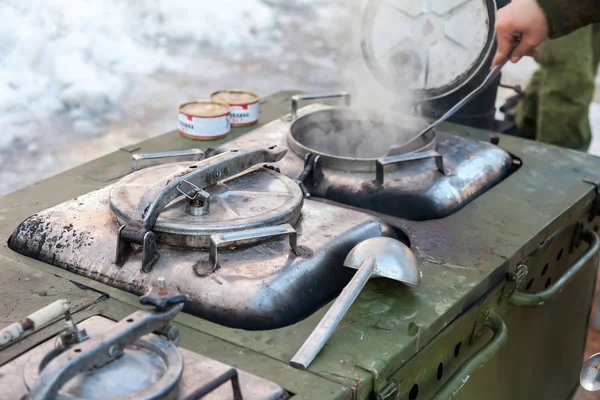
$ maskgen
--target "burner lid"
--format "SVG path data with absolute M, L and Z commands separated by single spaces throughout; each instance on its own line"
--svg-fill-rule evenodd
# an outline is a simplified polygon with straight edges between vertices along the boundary
M 368 0 L 363 13 L 361 40 L 363 55 L 371 71 L 382 84 L 399 95 L 410 97 L 420 100 L 431 100 L 451 94 L 466 84 L 483 68 L 493 55 L 492 51 L 495 41 L 494 31 L 496 4 L 494 0 Z
M 195 186 L 183 178 L 179 189 L 187 196 L 181 196 L 166 205 L 160 213 L 152 230 L 157 233 L 159 242 L 175 245 L 198 248 L 208 248 L 210 235 L 284 224 L 295 225 L 300 217 L 303 204 L 303 195 L 298 185 L 289 178 L 270 169 L 258 167 L 233 176 L 206 188 L 199 188 L 208 195 L 208 207 L 196 215 L 191 214 L 188 205 L 189 193 Z M 171 176 L 181 176 L 192 168 L 202 169 L 202 164 L 210 163 L 211 158 L 196 164 L 167 164 L 140 170 L 125 177 L 112 188 L 110 194 L 110 207 L 122 225 L 127 225 L 130 221 L 131 216 L 145 194 L 156 182 Z
M 81 372 L 62 387 L 57 398 L 61 400 L 75 399 L 79 400 L 88 399 L 115 399 L 132 398 L 159 399 L 170 391 L 179 381 L 183 367 L 183 361 L 178 349 L 167 340 L 157 336 L 148 335 L 138 340 L 135 344 L 125 348 L 122 356 L 109 364 L 99 368 Z M 30 390 L 35 386 L 40 377 L 40 365 L 48 355 L 39 352 L 25 365 L 24 378 L 26 386 Z

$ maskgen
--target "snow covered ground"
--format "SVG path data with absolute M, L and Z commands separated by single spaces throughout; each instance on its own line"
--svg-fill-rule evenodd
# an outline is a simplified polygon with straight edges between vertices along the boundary
M 347 43 L 347 26 L 352 23 L 344 0 L 178 0 L 139 0 L 133 3 L 114 0 L 88 0 L 81 2 L 70 0 L 3 0 L 0 7 L 0 194 L 17 189 L 132 143 L 176 128 L 177 105 L 186 100 L 207 97 L 213 89 L 240 87 L 265 95 L 282 89 L 331 90 L 344 86 L 339 73 L 340 58 Z M 526 82 L 535 65 L 526 62 L 508 69 L 504 80 Z M 594 105 L 594 125 L 600 127 L 600 110 Z

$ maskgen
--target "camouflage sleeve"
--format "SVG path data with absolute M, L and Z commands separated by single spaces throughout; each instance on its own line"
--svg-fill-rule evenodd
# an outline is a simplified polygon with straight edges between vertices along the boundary
M 537 0 L 548 17 L 550 26 L 550 37 L 553 39 L 566 35 L 582 27 L 600 22 L 600 0 Z

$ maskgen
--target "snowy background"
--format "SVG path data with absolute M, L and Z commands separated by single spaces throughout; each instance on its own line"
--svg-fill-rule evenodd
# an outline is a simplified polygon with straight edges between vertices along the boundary
M 262 95 L 285 89 L 320 90 L 340 89 L 342 85 L 338 71 L 340 52 L 346 40 L 342 27 L 350 22 L 344 0 L 178 0 L 139 0 L 134 2 L 114 0 L 47 0 L 43 1 L 3 0 L 0 6 L 0 194 L 14 190 L 135 142 L 176 128 L 177 105 L 186 100 L 207 97 L 212 90 L 233 87 L 256 91 Z M 533 61 L 527 60 L 517 65 L 508 66 L 504 78 L 505 82 L 525 84 L 536 66 Z M 600 112 L 593 111 L 594 127 L 600 126 Z M 600 149 L 595 143 L 593 152 Z

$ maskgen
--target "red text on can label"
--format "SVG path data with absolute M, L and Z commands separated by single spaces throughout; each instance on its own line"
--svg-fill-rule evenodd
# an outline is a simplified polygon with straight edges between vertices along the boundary
M 188 115 L 183 113 L 179 113 L 179 130 L 183 133 L 189 136 L 203 138 L 219 137 L 229 133 L 231 126 L 231 115 L 227 114 L 222 116 L 214 117 L 199 117 Z
M 257 121 L 259 117 L 259 102 L 257 101 L 256 103 L 244 105 L 231 105 L 231 125 L 244 125 L 253 123 Z

